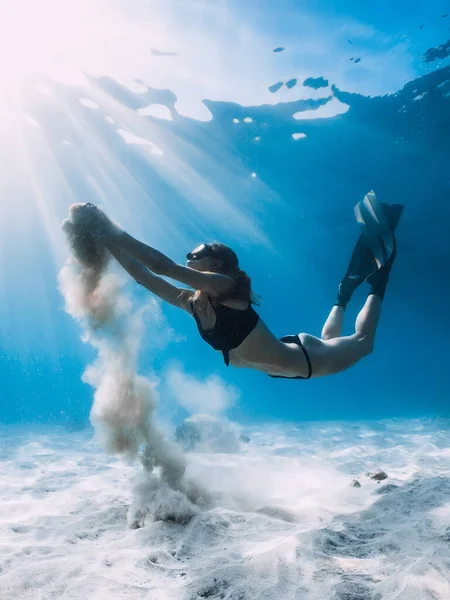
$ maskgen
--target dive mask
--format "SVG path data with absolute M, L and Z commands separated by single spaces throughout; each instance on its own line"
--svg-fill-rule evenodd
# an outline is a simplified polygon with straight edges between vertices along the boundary
M 211 246 L 208 244 L 202 244 L 198 246 L 193 250 L 191 252 L 187 253 L 186 258 L 189 260 L 198 260 L 208 256 L 214 255 Z

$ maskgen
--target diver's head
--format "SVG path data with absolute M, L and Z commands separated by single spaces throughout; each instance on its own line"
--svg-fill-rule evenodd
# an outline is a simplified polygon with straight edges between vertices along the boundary
M 246 301 L 255 304 L 259 304 L 258 297 L 254 295 L 251 289 L 251 279 L 245 272 L 240 269 L 237 255 L 231 248 L 221 243 L 214 242 L 210 244 L 202 244 L 186 255 L 187 261 L 187 266 L 198 271 L 221 273 L 233 278 L 235 282 L 235 286 L 232 291 L 219 299 L 223 301 L 230 298 Z
M 221 273 L 233 275 L 239 271 L 239 262 L 237 256 L 233 250 L 226 245 L 215 242 L 210 244 L 202 244 L 190 252 L 186 255 L 187 261 L 187 266 L 198 271 L 205 271 Z

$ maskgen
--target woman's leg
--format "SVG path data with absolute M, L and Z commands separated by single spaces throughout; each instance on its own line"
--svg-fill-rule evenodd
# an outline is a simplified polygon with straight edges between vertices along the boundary
M 382 302 L 382 298 L 379 296 L 371 293 L 368 297 L 363 307 L 357 317 L 355 325 L 355 335 L 359 335 L 366 338 L 373 349 L 376 331 L 381 312 Z
M 326 340 L 332 339 L 340 336 L 342 330 L 344 319 L 344 308 L 340 306 L 334 305 L 323 327 L 321 335 L 321 339 Z
M 323 376 L 340 372 L 356 364 L 359 360 L 373 351 L 375 336 L 380 315 L 382 302 L 378 295 L 370 294 L 357 317 L 355 325 L 355 333 L 349 336 L 337 337 L 322 339 L 306 334 L 299 335 L 311 359 L 313 370 L 313 377 Z M 333 326 L 332 317 L 334 313 L 336 329 L 343 316 L 343 311 L 335 310 L 340 307 L 334 307 L 328 320 Z

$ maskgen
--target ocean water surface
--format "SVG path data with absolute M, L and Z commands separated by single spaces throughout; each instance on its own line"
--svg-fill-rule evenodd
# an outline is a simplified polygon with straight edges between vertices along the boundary
M 347 0 L 336 6 L 324 0 L 299 2 L 175 0 L 89 1 L 23 0 L 0 7 L 0 467 L 0 597 L 7 599 L 164 599 L 444 600 L 450 597 L 450 438 L 447 334 L 450 330 L 450 175 L 450 6 L 438 0 L 412 6 L 404 1 L 366 6 Z M 114 260 L 95 273 L 82 269 L 60 225 L 74 202 L 94 202 L 130 233 L 183 264 L 186 253 L 201 242 L 218 240 L 233 247 L 262 302 L 257 311 L 277 336 L 306 332 L 319 336 L 358 235 L 352 207 L 372 188 L 381 201 L 406 205 L 397 232 L 398 253 L 384 301 L 374 352 L 347 372 L 308 381 L 272 379 L 258 372 L 224 367 L 221 355 L 202 341 L 190 316 L 154 297 L 125 276 Z M 350 334 L 369 289 L 363 284 L 347 308 L 344 334 Z

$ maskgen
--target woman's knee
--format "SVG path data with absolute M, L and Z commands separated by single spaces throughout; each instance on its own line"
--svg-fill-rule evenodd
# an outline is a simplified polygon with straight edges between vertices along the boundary
M 361 356 L 364 357 L 369 355 L 373 352 L 374 348 L 374 337 L 365 335 L 357 335 L 357 342 L 361 352 Z
M 334 328 L 330 327 L 324 327 L 324 328 L 321 333 L 321 339 L 325 341 L 339 337 L 340 333 L 340 329 L 337 327 Z
M 339 373 L 352 367 L 362 359 L 372 353 L 373 349 L 373 338 L 366 336 L 361 336 L 355 334 L 355 336 L 351 336 L 347 338 L 344 344 L 336 344 L 334 351 L 330 356 L 330 360 L 327 369 L 329 374 Z

